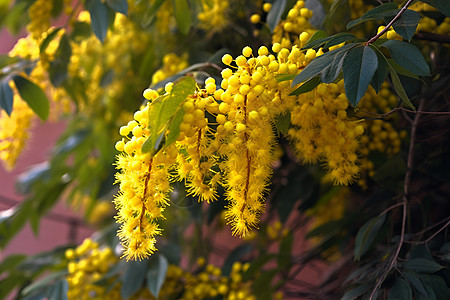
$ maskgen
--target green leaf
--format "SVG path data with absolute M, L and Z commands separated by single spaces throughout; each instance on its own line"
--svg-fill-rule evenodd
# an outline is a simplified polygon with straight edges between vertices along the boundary
M 392 24 L 392 26 L 396 33 L 403 37 L 406 40 L 410 41 L 414 35 L 418 24 L 420 19 L 420 15 L 418 12 L 408 9 Z M 385 17 L 386 25 L 394 18 L 392 17 Z
M 291 120 L 291 115 L 289 110 L 284 113 L 278 115 L 275 120 L 275 125 L 278 131 L 279 132 L 285 135 L 287 134 L 290 126 Z
M 14 64 L 20 61 L 20 58 L 18 57 L 10 57 L 9 55 L 5 54 L 0 54 L 0 69 L 3 68 L 8 65 Z M 2 70 L 0 70 L 0 74 L 2 74 Z
M 56 36 L 58 32 L 63 28 L 59 27 L 54 29 L 53 29 L 51 33 L 47 35 L 47 36 L 42 42 L 40 45 L 40 53 L 46 52 L 45 51 L 46 49 L 51 42 Z
M 45 121 L 48 117 L 49 113 L 49 101 L 44 93 L 41 88 L 32 82 L 25 78 L 20 76 L 14 76 L 13 79 L 21 97 L 29 106 L 41 119 Z
M 142 23 L 144 27 L 145 27 L 152 23 L 156 15 L 156 13 L 165 0 L 154 0 L 156 1 L 152 1 L 152 3 L 146 11 L 142 19 Z
M 359 230 L 356 237 L 355 243 L 355 247 L 354 252 L 355 260 L 359 261 L 362 255 L 366 253 L 369 249 L 375 238 L 378 232 L 382 226 L 386 218 L 386 214 L 373 218 L 364 224 Z
M 53 85 L 57 87 L 61 86 L 68 77 L 67 69 L 68 71 L 68 66 L 72 52 L 69 40 L 65 33 L 60 37 L 59 45 L 54 58 L 50 63 L 50 67 L 49 71 L 50 79 Z
M 247 281 L 253 278 L 258 271 L 261 271 L 264 266 L 270 261 L 275 258 L 275 255 L 270 253 L 266 253 L 259 256 L 253 260 L 252 260 L 250 265 L 248 269 L 244 272 L 242 277 L 243 281 Z
M 342 32 L 344 33 L 339 33 L 332 36 L 322 38 L 313 40 L 313 41 L 307 43 L 302 49 L 314 48 L 318 48 L 324 45 L 323 47 L 326 48 L 354 39 L 355 39 L 355 35 L 354 35 L 350 33 Z
M 355 107 L 357 106 L 360 100 L 364 95 L 378 67 L 378 58 L 376 53 L 368 46 L 360 46 L 362 47 L 357 47 L 349 51 L 343 62 L 343 70 L 345 93 L 350 103 Z
M 370 10 L 363 14 L 360 18 L 350 21 L 347 25 L 347 29 L 349 29 L 361 23 L 373 20 L 379 20 L 384 18 L 386 13 L 392 14 L 392 10 L 397 10 L 398 5 L 394 2 L 390 2 L 378 6 Z
M 120 294 L 122 298 L 126 299 L 134 295 L 137 291 L 141 289 L 144 283 L 146 276 L 148 264 L 149 260 L 144 260 L 142 261 L 130 261 L 126 263 L 126 268 L 124 273 L 121 277 L 121 281 L 122 283 L 121 287 Z
M 12 273 L 5 277 L 0 280 L 0 299 L 12 299 L 12 297 L 7 297 L 15 288 L 23 284 L 26 280 L 24 274 L 18 273 Z
M 149 123 L 150 135 L 144 143 L 142 147 L 142 152 L 145 153 L 149 152 L 153 156 L 160 147 L 160 144 L 165 134 L 173 120 L 178 110 L 181 109 L 181 104 L 186 100 L 188 96 L 194 93 L 196 88 L 196 82 L 191 76 L 185 76 L 174 83 L 171 93 L 166 95 L 162 95 L 152 102 L 149 109 Z
M 447 0 L 420 0 L 423 2 L 427 3 L 432 6 L 436 8 L 447 17 L 450 17 L 450 2 Z
M 67 300 L 68 298 L 67 293 L 69 289 L 69 285 L 66 279 L 65 280 L 64 278 L 57 281 L 48 288 L 49 289 L 47 293 L 48 295 L 48 299 L 50 299 Z
M 287 2 L 287 0 L 275 0 L 272 5 L 272 7 L 267 16 L 267 25 L 268 25 L 271 32 L 273 32 L 276 26 L 278 25 L 285 10 Z
M 256 299 L 261 300 L 272 300 L 272 294 L 273 290 L 271 286 L 271 283 L 274 277 L 277 273 L 277 270 L 267 270 L 259 276 L 253 281 L 252 290 L 253 295 L 255 295 Z
M 312 47 L 309 45 L 318 40 L 326 39 L 329 36 L 322 30 L 318 30 L 312 35 L 305 45 L 304 48 L 310 48 Z
M 435 262 L 435 261 L 423 258 L 415 258 L 407 261 L 404 265 L 405 269 L 409 269 L 419 273 L 434 273 L 442 269 L 443 267 Z
M 91 26 L 89 23 L 85 22 L 81 22 L 75 21 L 73 24 L 72 28 L 73 28 L 71 33 L 70 34 L 70 39 L 74 41 L 75 42 L 80 42 L 88 38 L 92 33 Z
M 52 273 L 49 275 L 39 280 L 34 282 L 27 286 L 21 291 L 21 295 L 26 296 L 34 292 L 35 291 L 40 290 L 49 286 L 50 284 L 67 275 L 67 271 L 63 270 L 65 271 L 60 271 Z
M 424 285 L 425 289 L 426 289 L 430 299 L 433 298 L 429 295 L 432 295 L 431 290 L 434 294 L 435 299 L 450 299 L 450 289 L 447 285 L 443 278 L 440 276 L 436 275 L 421 274 L 420 279 Z
M 352 48 L 358 44 L 351 43 L 353 44 L 348 44 L 338 49 L 333 50 L 315 58 L 295 77 L 291 85 L 294 86 L 302 82 L 310 79 L 318 75 L 333 61 L 335 56 L 340 55 L 345 51 L 347 51 Z
M 428 295 L 422 283 L 415 273 L 411 272 L 403 272 L 403 274 L 411 286 L 414 288 L 415 292 L 415 294 L 416 298 L 418 293 L 426 298 L 428 297 Z
M 396 92 L 403 102 L 405 106 L 415 110 L 414 106 L 409 99 L 397 74 L 393 69 L 391 65 L 388 64 L 388 66 L 391 77 L 392 83 L 393 81 L 394 88 Z
M 378 93 L 388 73 L 388 69 L 387 60 L 383 53 L 373 44 L 369 46 L 376 52 L 378 59 L 378 67 L 374 75 L 370 84 L 374 89 L 377 93 Z
M 150 258 L 149 267 L 147 274 L 147 286 L 150 291 L 155 298 L 158 298 L 161 288 L 166 278 L 167 271 L 169 265 L 167 259 L 163 255 L 159 254 Z
M 292 92 L 291 91 L 290 95 L 299 95 L 311 91 L 321 83 L 320 77 L 317 76 L 310 79 L 296 89 Z
M 278 266 L 280 270 L 288 271 L 292 265 L 292 248 L 294 240 L 294 237 L 291 231 L 281 240 L 279 247 L 278 257 L 277 258 L 278 262 Z
M 85 8 L 89 11 L 91 19 L 91 24 L 92 30 L 97 37 L 101 42 L 104 42 L 109 25 L 113 22 L 113 12 L 105 3 L 100 0 L 86 0 Z
M 409 284 L 406 280 L 398 277 L 394 285 L 391 289 L 388 296 L 388 300 L 412 300 L 412 292 L 411 288 Z
M 342 300 L 352 300 L 356 299 L 365 293 L 369 290 L 370 286 L 366 284 L 362 284 L 364 285 L 360 285 L 352 289 L 345 293 L 341 299 Z
M 343 63 L 346 56 L 348 52 L 344 52 L 342 56 L 340 55 L 336 55 L 331 63 L 322 71 L 320 79 L 323 83 L 331 83 L 335 81 L 338 77 L 341 72 Z
M 18 264 L 24 260 L 27 256 L 23 254 L 12 254 L 3 259 L 3 260 L 0 264 L 0 274 L 6 271 L 10 271 L 14 269 Z
M 128 4 L 127 0 L 106 0 L 106 4 L 112 9 L 115 11 L 127 16 L 128 12 Z
M 190 29 L 192 20 L 191 13 L 187 0 L 173 0 L 173 5 L 175 18 L 177 25 L 177 26 L 181 33 L 185 35 L 187 35 Z
M 8 116 L 10 116 L 13 108 L 13 92 L 9 84 L 8 80 L 2 80 L 0 83 L 0 109 L 2 109 L 6 112 Z
M 275 77 L 277 81 L 277 82 L 281 82 L 291 80 L 295 78 L 296 74 L 277 74 Z
M 387 48 L 395 62 L 406 69 L 420 76 L 430 76 L 430 71 L 429 67 L 419 49 L 413 45 L 408 43 L 395 40 L 390 40 L 382 44 L 382 46 Z
M 239 260 L 243 257 L 251 252 L 253 248 L 251 244 L 247 243 L 244 243 L 237 247 L 229 254 L 222 267 L 222 274 L 227 277 L 230 273 L 232 268 L 233 263 Z
M 176 141 L 179 136 L 180 132 L 180 126 L 183 120 L 184 114 L 185 116 L 185 112 L 182 108 L 178 109 L 175 115 L 169 125 L 168 130 L 169 131 L 166 137 L 165 145 L 166 147 L 170 145 Z

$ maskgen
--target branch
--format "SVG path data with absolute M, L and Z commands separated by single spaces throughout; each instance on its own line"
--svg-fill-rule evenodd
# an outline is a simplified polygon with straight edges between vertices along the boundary
M 416 39 L 442 43 L 450 43 L 450 36 L 446 35 L 439 34 L 428 32 L 422 31 L 418 31 L 414 36 Z
M 413 1 L 414 0 L 408 0 L 408 1 L 397 14 L 386 26 L 385 28 L 376 35 L 364 44 L 367 45 L 368 45 L 374 42 L 379 38 L 386 32 L 387 32 L 394 22 L 398 20 L 403 13 L 405 12 L 408 7 Z

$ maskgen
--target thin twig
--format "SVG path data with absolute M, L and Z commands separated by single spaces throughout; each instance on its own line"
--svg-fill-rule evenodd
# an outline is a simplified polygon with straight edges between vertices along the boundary
M 414 0 L 408 0 L 408 1 L 397 14 L 386 26 L 385 28 L 376 35 L 373 37 L 368 41 L 364 44 L 368 45 L 374 42 L 379 38 L 386 32 L 387 32 L 394 22 L 398 20 L 403 13 L 405 12 L 408 7 Z
M 385 214 L 391 210 L 395 208 L 403 205 L 404 203 L 404 201 L 397 203 L 389 207 L 379 214 L 379 216 L 381 216 Z
M 418 245 L 419 244 L 425 244 L 429 242 L 442 231 L 448 226 L 450 225 L 450 220 L 448 220 L 442 227 L 425 240 L 423 241 L 407 241 L 407 243 Z
M 403 207 L 402 214 L 402 218 L 400 238 L 396 250 L 394 254 L 391 258 L 387 268 L 383 273 L 377 282 L 368 300 L 373 300 L 375 295 L 377 291 L 380 287 L 389 273 L 395 265 L 404 242 L 406 226 L 407 210 L 409 194 L 409 190 L 412 174 L 413 165 L 414 159 L 415 145 L 415 140 L 417 128 L 418 127 L 421 114 L 417 114 L 414 119 L 411 130 L 411 135 L 408 155 L 407 166 L 407 170 L 405 176 L 404 182 L 404 186 L 402 206 Z M 419 106 L 419 111 L 421 110 L 424 102 L 422 97 Z

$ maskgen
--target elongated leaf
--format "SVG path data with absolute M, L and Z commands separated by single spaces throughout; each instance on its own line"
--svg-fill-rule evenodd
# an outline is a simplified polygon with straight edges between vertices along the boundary
M 90 14 L 91 20 L 91 24 L 92 30 L 97 37 L 101 42 L 104 42 L 108 28 L 111 23 L 113 19 L 111 12 L 113 11 L 104 3 L 100 0 L 87 0 L 85 5 Z
M 148 264 L 148 259 L 143 261 L 131 261 L 127 262 L 125 273 L 121 277 L 122 284 L 120 293 L 122 298 L 126 299 L 130 297 L 135 294 L 138 290 L 142 288 L 144 282 L 146 277 Z
M 165 144 L 166 147 L 170 145 L 176 141 L 179 136 L 180 132 L 180 126 L 183 120 L 184 114 L 185 116 L 185 112 L 182 108 L 178 109 L 178 110 L 170 123 L 168 130 L 169 132 L 167 135 L 166 139 Z
M 394 2 L 390 2 L 378 6 L 370 10 L 363 14 L 360 18 L 350 21 L 347 25 L 347 29 L 349 29 L 359 24 L 372 20 L 379 20 L 384 18 L 386 13 L 389 12 L 389 13 L 398 8 L 397 4 Z
M 432 6 L 436 8 L 445 15 L 445 16 L 450 17 L 450 1 L 446 0 L 420 0 L 423 2 L 427 3 Z
M 428 295 L 422 283 L 415 273 L 411 272 L 403 272 L 403 274 L 408 281 L 409 283 L 414 289 L 416 291 L 415 294 L 417 294 L 417 293 L 425 297 L 428 297 Z
M 170 94 L 161 96 L 154 101 L 152 103 L 149 110 L 149 123 L 150 135 L 144 143 L 141 151 L 145 153 L 150 152 L 153 156 L 159 148 L 160 143 L 174 118 L 177 111 L 189 95 L 193 94 L 196 88 L 196 81 L 191 77 L 185 76 L 174 83 Z M 171 135 L 171 139 L 175 138 Z
M 385 80 L 388 73 L 388 70 L 387 59 L 384 55 L 376 46 L 372 44 L 372 45 L 369 46 L 376 52 L 378 59 L 378 67 L 374 75 L 370 84 L 374 89 L 375 90 L 377 94 L 381 88 L 382 85 Z
M 156 13 L 165 0 L 154 0 L 156 1 L 152 1 L 152 3 L 149 8 L 145 13 L 142 19 L 142 23 L 144 27 L 145 27 L 152 23 L 156 15 Z
M 127 0 L 106 0 L 107 5 L 115 11 L 120 13 L 124 15 L 127 15 L 128 13 L 128 4 Z
M 10 86 L 9 85 L 8 80 L 2 80 L 0 83 L 0 109 L 2 109 L 6 112 L 8 116 L 10 116 L 13 108 L 13 92 Z
M 423 258 L 415 258 L 409 260 L 404 264 L 405 268 L 410 269 L 416 272 L 423 273 L 433 273 L 438 271 L 442 269 L 443 267 L 435 262 L 435 261 Z
M 343 55 L 344 51 L 347 51 L 352 48 L 358 45 L 353 43 L 351 44 L 347 44 L 340 48 L 326 53 L 312 60 L 294 79 L 291 86 L 293 86 L 317 76 L 331 63 L 336 55 Z
M 408 43 L 395 40 L 390 40 L 382 44 L 382 46 L 387 48 L 395 62 L 406 69 L 420 76 L 430 76 L 430 71 L 429 67 L 419 49 L 413 45 Z
M 27 286 L 21 291 L 21 295 L 25 296 L 30 294 L 37 290 L 47 287 L 48 285 L 58 279 L 67 275 L 67 271 L 60 271 L 58 272 L 52 273 L 49 275 L 40 280 L 36 281 L 31 284 Z
M 406 40 L 410 41 L 414 35 L 420 19 L 420 15 L 418 12 L 408 9 L 392 24 L 394 31 Z M 386 23 L 388 23 L 394 18 L 386 17 L 385 20 Z
M 158 299 L 159 293 L 164 282 L 166 278 L 168 267 L 169 265 L 167 259 L 163 255 L 159 254 L 151 258 L 149 268 L 147 274 L 147 286 L 150 291 L 154 297 Z
M 331 83 L 335 81 L 341 72 L 343 63 L 346 56 L 348 52 L 346 52 L 342 54 L 344 55 L 336 55 L 331 63 L 321 72 L 321 76 L 320 78 L 323 83 Z
M 392 66 L 388 64 L 389 71 L 394 88 L 396 92 L 403 102 L 405 106 L 415 110 L 414 106 L 409 99 L 398 76 L 396 72 L 393 70 Z
M 192 19 L 191 21 L 191 13 L 187 0 L 173 0 L 173 5 L 175 18 L 177 25 L 177 26 L 181 33 L 182 33 L 186 36 L 189 31 L 191 26 Z
M 20 61 L 20 58 L 16 57 L 10 57 L 9 55 L 5 54 L 0 54 L 0 69 L 8 65 L 14 64 Z
M 16 86 L 21 97 L 40 118 L 45 121 L 48 117 L 49 113 L 49 101 L 44 93 L 41 88 L 32 82 L 25 78 L 20 76 L 14 76 L 13 80 L 14 80 Z
M 0 274 L 6 271 L 12 270 L 14 268 L 27 257 L 26 255 L 22 254 L 12 254 L 3 259 L 3 260 L 0 264 Z
M 232 268 L 233 263 L 240 260 L 241 258 L 250 253 L 253 248 L 251 244 L 245 243 L 237 247 L 229 254 L 222 267 L 222 274 L 227 277 L 230 273 Z
M 357 47 L 349 51 L 343 62 L 343 69 L 345 93 L 350 103 L 355 107 L 357 106 L 360 100 L 364 95 L 378 67 L 378 58 L 376 53 L 368 46 L 360 46 L 362 47 Z
M 67 300 L 68 298 L 67 293 L 69 289 L 69 285 L 66 279 L 63 278 L 58 280 L 53 284 L 49 287 L 49 289 L 47 293 L 48 295 L 48 299 L 50 299 Z
M 40 53 L 43 53 L 46 49 L 52 40 L 56 37 L 57 33 L 61 30 L 61 27 L 59 27 L 54 29 L 53 29 L 51 33 L 47 35 L 47 36 L 42 42 L 40 45 Z
M 278 115 L 275 120 L 275 124 L 278 131 L 279 132 L 286 135 L 290 126 L 291 120 L 291 115 L 289 111 L 286 111 L 286 113 Z
M 267 23 L 272 33 L 277 25 L 278 25 L 285 10 L 287 2 L 287 0 L 275 0 L 272 5 L 272 7 L 267 16 Z
M 292 264 L 291 265 L 292 259 L 292 248 L 294 240 L 294 237 L 291 231 L 290 233 L 283 238 L 280 244 L 279 249 L 278 255 L 277 259 L 280 270 L 289 270 L 289 268 Z
M 272 260 L 276 257 L 274 254 L 268 253 L 260 256 L 254 259 L 251 263 L 249 268 L 243 274 L 243 280 L 246 281 L 251 279 L 257 272 L 262 270 L 262 269 L 268 262 Z
M 370 286 L 366 284 L 362 285 L 361 285 L 354 288 L 345 293 L 341 299 L 342 300 L 352 300 L 356 299 L 365 293 L 369 290 Z
M 57 51 L 54 58 L 50 63 L 50 68 L 49 73 L 52 84 L 56 87 L 61 86 L 68 77 L 67 69 L 68 71 L 68 66 L 72 52 L 69 40 L 65 32 L 61 37 Z
M 356 38 L 354 34 L 343 32 L 345 33 L 339 33 L 331 37 L 331 39 L 325 43 L 324 48 L 327 49 L 331 47 L 348 41 L 353 40 Z
M 388 296 L 388 300 L 411 300 L 412 298 L 412 290 L 409 284 L 405 279 L 401 278 L 397 278 L 397 279 L 394 285 L 391 289 Z
M 279 74 L 275 77 L 277 81 L 277 82 L 281 82 L 291 80 L 295 78 L 296 74 Z
M 445 299 L 450 299 L 450 290 L 442 277 L 437 275 L 420 274 L 420 279 L 424 285 L 425 289 L 426 289 L 429 296 L 429 299 L 433 299 L 433 298 L 438 300 Z
M 321 78 L 317 76 L 312 78 L 300 86 L 289 95 L 299 95 L 305 93 L 306 93 L 312 90 L 316 87 L 321 83 L 320 79 Z
M 257 300 L 272 300 L 272 292 L 273 292 L 271 283 L 274 277 L 277 273 L 277 270 L 267 270 L 259 276 L 253 281 L 252 289 L 253 295 L 255 295 Z
M 312 35 L 305 45 L 305 48 L 311 48 L 310 45 L 312 43 L 318 40 L 320 40 L 328 37 L 328 35 L 322 30 L 318 30 Z
M 382 226 L 385 220 L 386 216 L 384 213 L 383 215 L 373 218 L 364 224 L 360 229 L 356 237 L 355 243 L 355 247 L 354 252 L 355 260 L 359 261 L 362 255 L 368 251 L 378 232 Z

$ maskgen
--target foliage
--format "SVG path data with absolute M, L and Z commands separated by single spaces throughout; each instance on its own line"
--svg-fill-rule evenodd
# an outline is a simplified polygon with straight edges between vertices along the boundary
M 17 254 L 4 259 L 0 265 L 2 298 L 14 292 L 17 299 L 82 299 L 86 297 L 124 299 L 449 299 L 450 295 L 448 216 L 450 191 L 449 156 L 449 78 L 450 6 L 447 0 L 390 2 L 353 0 L 343 1 L 286 1 L 156 0 L 152 1 L 102 0 L 32 0 L 0 2 L 0 23 L 14 33 L 25 27 L 30 35 L 19 40 L 9 54 L 0 56 L 0 160 L 11 169 L 29 137 L 28 133 L 35 117 L 45 121 L 65 119 L 67 126 L 46 163 L 23 174 L 17 186 L 27 200 L 0 215 L 0 246 L 4 248 L 28 221 L 36 234 L 40 221 L 62 197 L 99 231 L 92 239 L 32 257 Z M 321 282 L 310 284 L 300 280 L 310 265 L 319 260 L 328 264 Z M 215 237 L 231 234 L 243 238 L 230 249 Z M 309 243 L 305 249 L 299 242 L 305 233 Z M 55 18 L 63 20 L 58 27 L 50 26 Z

